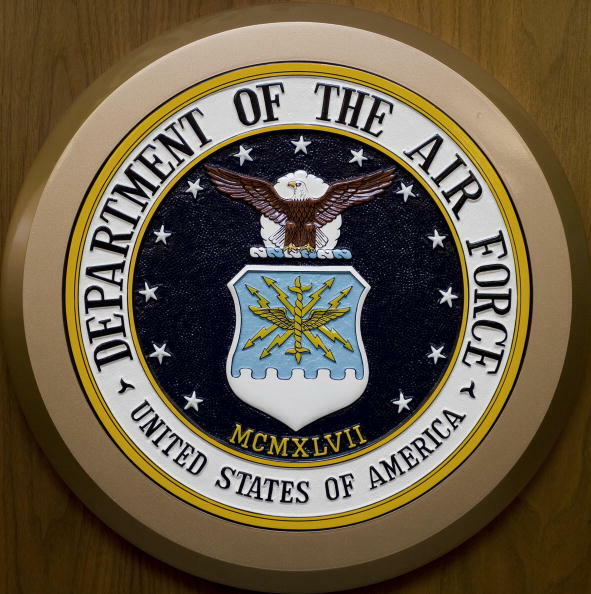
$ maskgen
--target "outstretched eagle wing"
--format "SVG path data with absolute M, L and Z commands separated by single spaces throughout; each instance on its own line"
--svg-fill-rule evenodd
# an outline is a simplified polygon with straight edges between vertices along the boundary
M 293 320 L 291 320 L 287 317 L 285 308 L 265 308 L 253 306 L 248 307 L 254 314 L 267 320 L 279 327 L 286 330 L 293 330 Z
M 351 310 L 349 308 L 344 308 L 340 309 L 319 309 L 313 310 L 307 318 L 303 322 L 302 326 L 304 331 L 316 329 L 335 319 L 340 317 Z
M 242 200 L 255 208 L 265 216 L 278 224 L 285 224 L 287 216 L 286 209 L 286 201 L 277 194 L 272 184 L 262 179 L 240 174 L 225 169 L 205 165 L 205 167 L 213 183 L 218 190 L 231 198 Z
M 352 206 L 369 201 L 388 189 L 393 181 L 395 167 L 383 170 L 379 170 L 370 174 L 337 182 L 331 185 L 323 196 L 316 200 L 316 206 L 315 223 L 317 227 L 321 227 L 332 221 L 345 210 Z

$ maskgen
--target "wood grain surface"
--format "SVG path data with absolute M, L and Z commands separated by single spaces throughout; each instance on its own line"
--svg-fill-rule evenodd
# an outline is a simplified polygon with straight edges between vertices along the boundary
M 13 204 L 24 176 L 45 137 L 75 98 L 97 77 L 133 49 L 181 23 L 224 9 L 261 3 L 253 1 L 176 0 L 172 1 L 92 0 L 0 0 L 0 237 L 4 237 Z M 584 0 L 472 0 L 428 1 L 342 0 L 332 4 L 352 5 L 395 17 L 428 32 L 464 52 L 500 81 L 521 103 L 543 131 L 560 160 L 575 191 L 588 238 L 591 221 L 591 154 L 588 136 L 591 131 L 591 3 Z M 101 523 L 77 500 L 53 470 L 31 435 L 6 378 L 4 365 L 0 372 L 0 592 L 8 594 L 119 593 L 144 594 L 219 593 L 233 591 L 178 572 L 140 552 Z M 591 375 L 582 369 L 584 389 L 557 444 L 532 482 L 498 518 L 462 546 L 429 565 L 410 574 L 357 592 L 414 594 L 491 593 L 591 593 Z

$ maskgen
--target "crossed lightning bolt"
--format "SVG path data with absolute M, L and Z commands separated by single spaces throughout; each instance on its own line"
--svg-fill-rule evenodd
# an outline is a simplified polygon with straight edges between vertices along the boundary
M 302 316 L 306 316 L 319 301 L 323 293 L 333 285 L 335 279 L 334 277 L 324 282 L 318 289 L 309 295 L 309 300 L 302 310 Z M 353 345 L 336 330 L 323 325 L 317 328 L 326 338 L 333 342 L 340 342 L 348 351 L 353 351 Z M 288 294 L 277 285 L 276 281 L 268 277 L 263 277 L 264 282 L 275 291 L 278 299 L 293 316 L 294 307 L 289 300 Z M 325 357 L 334 362 L 335 358 L 332 352 L 325 344 L 320 337 L 308 330 L 303 332 L 308 341 L 316 348 L 323 351 Z M 294 334 L 294 330 L 287 330 L 274 338 L 270 343 L 261 353 L 260 358 L 262 359 L 270 355 L 273 349 L 282 345 Z M 260 329 L 257 333 L 247 340 L 243 348 L 244 350 L 253 346 L 257 340 L 263 340 L 278 328 L 275 323 L 268 327 Z M 337 309 L 342 301 L 350 292 L 353 287 L 347 287 L 328 303 L 328 309 Z M 259 307 L 268 308 L 271 303 L 255 288 L 246 284 L 247 290 L 256 297 Z
M 245 349 L 254 346 L 256 340 L 261 340 L 265 338 L 277 328 L 276 324 L 271 326 L 260 330 L 251 338 L 246 342 L 243 348 Z M 246 287 L 251 294 L 257 298 L 259 307 L 267 308 L 271 302 L 263 297 L 257 289 L 247 285 Z

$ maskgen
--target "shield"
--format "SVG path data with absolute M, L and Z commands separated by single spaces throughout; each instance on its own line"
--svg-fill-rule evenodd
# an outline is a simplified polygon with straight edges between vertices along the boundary
M 295 431 L 318 419 L 350 405 L 362 395 L 368 383 L 368 363 L 360 332 L 361 309 L 370 285 L 350 266 L 253 266 L 245 266 L 228 285 L 234 299 L 236 314 L 236 328 L 226 368 L 228 382 L 235 395 L 246 403 L 282 422 Z

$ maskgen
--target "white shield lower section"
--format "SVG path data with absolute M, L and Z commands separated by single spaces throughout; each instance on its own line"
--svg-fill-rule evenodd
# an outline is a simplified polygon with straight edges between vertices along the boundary
M 358 399 L 364 391 L 368 382 L 368 373 L 361 379 L 356 379 L 354 369 L 347 369 L 343 379 L 332 379 L 328 370 L 320 369 L 316 378 L 305 378 L 303 370 L 297 368 L 289 380 L 279 379 L 275 369 L 269 368 L 265 378 L 258 379 L 252 378 L 249 370 L 242 369 L 239 377 L 228 377 L 231 389 L 246 403 L 282 422 L 295 431 L 326 415 L 350 405 Z

